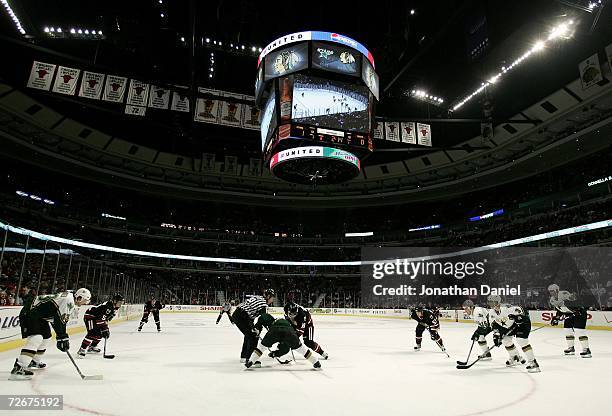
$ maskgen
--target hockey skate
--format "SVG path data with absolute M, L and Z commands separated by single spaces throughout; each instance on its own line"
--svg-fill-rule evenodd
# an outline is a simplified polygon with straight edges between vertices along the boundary
M 572 347 L 568 347 L 568 348 L 564 350 L 564 354 L 567 355 L 574 355 L 575 353 L 575 349 L 572 345 Z
M 487 354 L 480 354 L 478 358 L 482 361 L 488 361 L 492 360 L 492 356 L 490 352 L 485 353 Z
M 85 350 L 86 349 L 80 348 L 77 353 L 78 358 L 85 358 L 87 351 Z
M 321 355 L 322 358 L 326 360 L 330 357 L 329 356 L 328 353 L 324 352 Z
M 259 361 L 251 362 L 253 361 L 246 361 L 245 366 L 247 369 L 254 368 L 261 368 L 261 362 Z
M 514 356 L 506 361 L 506 366 L 511 367 L 517 364 L 525 364 L 526 362 L 526 360 L 524 358 L 520 357 L 517 355 Z
M 590 349 L 591 348 L 587 348 L 581 352 L 580 355 L 583 358 L 591 358 L 592 356 Z
M 34 373 L 25 368 L 19 363 L 17 359 L 16 358 L 14 366 L 12 370 L 8 379 L 11 380 L 29 380 L 33 378 Z
M 528 364 L 526 368 L 528 372 L 532 373 L 541 372 L 539 365 L 537 362 L 538 361 L 534 359 L 533 361 Z
M 241 358 L 240 361 L 240 363 L 246 363 L 247 361 L 247 359 L 245 358 Z
M 96 347 L 91 346 L 87 349 L 87 353 L 97 354 L 101 352 L 101 349 Z
M 46 363 L 38 362 L 32 360 L 28 366 L 28 369 L 43 369 L 47 367 Z
M 414 351 L 420 351 L 421 349 L 421 345 L 417 345 L 414 347 Z
M 313 364 L 313 368 L 317 370 L 321 369 L 321 365 L 319 361 L 317 361 Z

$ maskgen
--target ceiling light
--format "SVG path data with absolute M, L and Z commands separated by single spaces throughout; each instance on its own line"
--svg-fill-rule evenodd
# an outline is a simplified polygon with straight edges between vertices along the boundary
M 76 32 L 77 31 L 73 28 L 71 28 L 70 31 L 71 34 L 75 34 Z
M 47 33 L 51 30 L 47 27 L 45 27 L 44 30 L 45 33 Z
M 86 29 L 84 32 L 85 34 L 89 34 L 89 30 Z
M 210 38 L 207 38 L 205 39 L 206 43 L 210 43 Z

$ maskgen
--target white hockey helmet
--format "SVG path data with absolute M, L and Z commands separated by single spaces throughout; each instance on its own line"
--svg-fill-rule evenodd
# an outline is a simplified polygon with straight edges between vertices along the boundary
M 558 292 L 560 289 L 559 285 L 552 283 L 554 284 L 549 285 L 548 287 L 548 291 L 551 292 Z
M 85 302 L 86 304 L 91 298 L 91 293 L 88 289 L 84 288 L 79 288 L 74 294 L 75 299 L 79 298 L 79 297 L 83 299 Z
M 498 295 L 489 295 L 487 298 L 487 302 L 490 307 L 494 307 L 500 305 L 501 305 L 501 297 Z

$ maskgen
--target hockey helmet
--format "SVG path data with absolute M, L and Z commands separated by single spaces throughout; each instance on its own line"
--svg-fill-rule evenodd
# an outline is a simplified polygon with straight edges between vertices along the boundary
M 85 304 L 89 302 L 91 298 L 91 293 L 88 289 L 84 288 L 79 288 L 74 294 L 75 301 L 76 300 L 80 298 L 84 305 Z
M 547 289 L 548 289 L 549 292 L 558 292 L 560 289 L 559 285 L 552 283 L 554 284 L 549 285 Z
M 267 299 L 275 296 L 275 292 L 274 289 L 270 288 L 264 291 L 264 297 Z
M 292 318 L 298 315 L 299 311 L 299 307 L 296 303 L 292 302 L 287 305 L 287 315 Z
M 487 302 L 490 307 L 494 307 L 500 305 L 501 305 L 501 297 L 498 295 L 489 295 L 487 298 Z

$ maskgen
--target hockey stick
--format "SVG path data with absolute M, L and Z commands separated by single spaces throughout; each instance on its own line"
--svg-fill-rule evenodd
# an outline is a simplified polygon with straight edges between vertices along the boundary
M 70 360 L 76 369 L 82 380 L 101 380 L 103 379 L 103 375 L 84 375 L 79 368 L 76 363 L 69 351 L 66 351 L 67 354 Z
M 458 369 L 467 369 L 474 365 L 475 364 L 487 355 L 493 348 L 497 347 L 497 345 L 493 345 L 495 346 L 490 347 L 480 355 L 478 357 L 475 361 L 468 365 L 467 363 L 463 364 L 457 363 L 459 364 L 455 367 Z M 529 332 L 531 333 L 535 332 L 545 327 L 546 326 L 543 326 Z M 512 334 L 508 334 L 505 336 L 513 336 L 517 333 L 515 329 Z
M 113 354 L 108 354 L 106 353 L 107 343 L 107 338 L 104 338 L 104 347 L 103 358 L 110 359 L 114 359 L 115 357 L 115 355 Z
M 469 360 L 469 358 L 471 355 L 472 350 L 474 346 L 476 340 L 471 340 L 473 341 L 471 346 L 467 357 L 465 361 L 457 361 L 457 364 L 460 365 L 466 365 Z
M 438 333 L 438 338 L 434 340 L 437 345 L 438 345 L 442 352 L 443 352 L 448 356 L 446 357 L 450 358 L 450 356 L 446 351 L 441 343 L 440 342 L 441 338 Z M 428 330 L 431 336 L 431 331 L 428 327 Z

